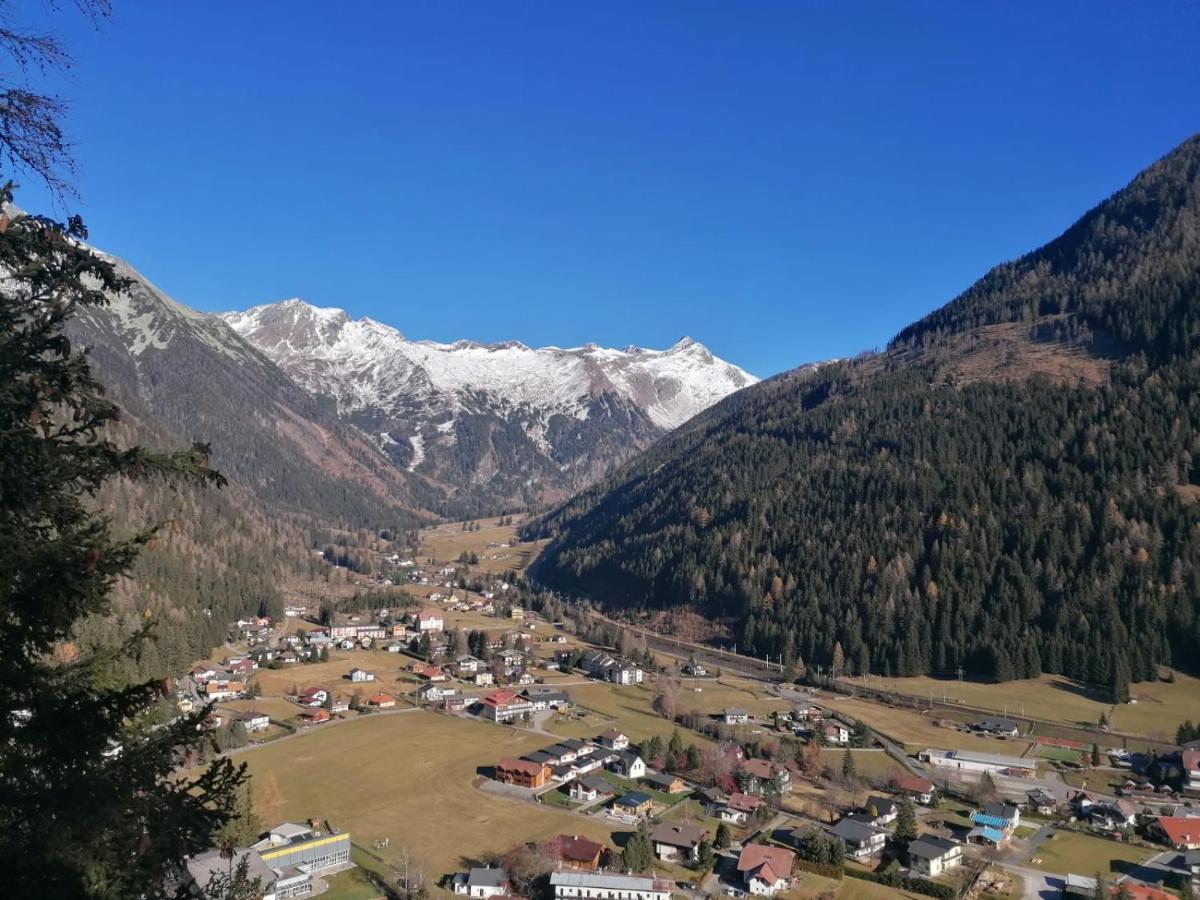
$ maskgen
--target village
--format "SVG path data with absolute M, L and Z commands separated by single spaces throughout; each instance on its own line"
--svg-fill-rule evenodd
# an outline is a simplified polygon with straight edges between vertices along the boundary
M 1153 900 L 1189 896 L 1200 880 L 1200 746 L 1076 726 L 1065 731 L 999 712 L 940 716 L 881 701 L 838 683 L 799 684 L 747 675 L 732 655 L 724 666 L 683 646 L 669 654 L 633 629 L 537 607 L 517 565 L 536 548 L 518 548 L 509 525 L 492 522 L 470 531 L 439 525 L 410 557 L 395 557 L 388 585 L 362 608 L 295 603 L 278 622 L 262 617 L 231 623 L 229 644 L 178 682 L 175 702 L 182 713 L 214 703 L 205 723 L 214 749 L 250 766 L 257 816 L 270 831 L 240 851 L 276 897 L 318 895 L 346 898 L 434 894 L 594 900 L 660 900 L 719 896 L 850 897 L 1093 897 L 1100 891 Z M 1162 691 L 1172 702 L 1197 686 L 1181 677 Z M 197 859 L 197 881 L 214 860 Z

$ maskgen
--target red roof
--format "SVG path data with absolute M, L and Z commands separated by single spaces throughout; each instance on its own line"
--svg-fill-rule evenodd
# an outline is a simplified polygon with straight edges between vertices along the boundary
M 502 758 L 497 762 L 496 767 L 497 771 L 517 772 L 531 776 L 541 776 L 546 767 L 541 764 L 525 760 L 521 760 L 512 758 Z
M 1159 816 L 1156 821 L 1173 845 L 1200 845 L 1200 818 L 1193 817 Z
M 602 844 L 590 840 L 584 837 L 563 834 L 559 834 L 547 842 L 549 849 L 561 859 L 569 861 L 591 863 L 596 861 L 604 848 Z
M 518 699 L 518 695 L 512 691 L 504 690 L 498 690 L 488 694 L 483 698 L 482 703 L 489 706 L 498 707 L 512 703 Z
M 1182 755 L 1182 765 L 1187 772 L 1200 770 L 1200 751 L 1185 751 Z
M 749 844 L 744 847 L 739 857 L 737 867 L 739 872 L 744 873 L 749 872 L 767 864 L 774 873 L 784 873 L 785 877 L 791 873 L 795 857 L 792 851 L 777 847 L 772 847 L 755 844 Z
M 895 779 L 895 785 L 897 790 L 911 793 L 924 794 L 934 791 L 935 787 L 933 782 L 915 775 L 910 774 L 906 774 Z
M 1126 882 L 1121 885 L 1116 885 L 1111 888 L 1111 892 L 1115 896 L 1124 888 L 1131 900 L 1177 900 L 1176 895 L 1160 889 L 1131 882 Z
M 756 797 L 742 793 L 735 792 L 731 796 L 727 804 L 728 807 L 743 812 L 752 813 L 760 806 L 762 801 Z
M 768 760 L 756 758 L 744 761 L 740 766 L 741 770 L 752 776 L 763 780 L 767 780 L 773 778 L 777 769 L 775 765 Z
M 367 698 L 366 702 L 370 705 L 382 705 L 386 703 L 395 703 L 396 701 L 395 697 L 385 693 L 380 693 Z

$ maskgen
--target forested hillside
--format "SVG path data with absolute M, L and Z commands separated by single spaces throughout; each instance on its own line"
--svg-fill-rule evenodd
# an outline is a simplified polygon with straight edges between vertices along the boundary
M 995 269 L 953 302 L 900 333 L 886 352 L 772 379 L 720 403 L 603 483 L 535 522 L 526 533 L 553 539 L 535 571 L 542 581 L 612 605 L 653 608 L 690 605 L 729 624 L 740 647 L 855 673 L 966 673 L 1001 680 L 1052 671 L 1111 686 L 1118 699 L 1129 681 L 1154 677 L 1158 663 L 1200 669 L 1200 344 L 1200 138 L 1192 138 L 1047 246 Z

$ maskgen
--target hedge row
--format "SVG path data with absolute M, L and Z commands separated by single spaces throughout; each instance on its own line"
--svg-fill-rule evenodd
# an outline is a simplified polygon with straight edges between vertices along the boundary
M 956 888 L 914 876 L 903 876 L 892 873 L 882 873 L 866 872 L 853 869 L 846 869 L 845 874 L 851 877 L 888 886 L 919 893 L 942 900 L 954 900 L 957 894 Z
M 798 857 L 794 861 L 795 868 L 814 874 L 837 880 L 842 880 L 844 871 L 843 867 L 830 863 L 817 862 Z

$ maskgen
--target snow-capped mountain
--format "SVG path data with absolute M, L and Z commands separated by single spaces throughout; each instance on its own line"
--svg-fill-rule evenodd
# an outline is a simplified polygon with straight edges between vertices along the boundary
M 340 309 L 322 309 L 294 299 L 222 315 L 222 319 L 313 395 L 333 397 L 340 415 L 368 433 L 397 464 L 445 483 L 486 495 L 494 501 L 533 502 L 556 498 L 581 487 L 707 407 L 757 379 L 686 337 L 667 350 L 533 347 L 516 342 L 488 344 L 460 341 L 450 344 L 409 340 L 399 330 L 367 318 L 353 319 Z

